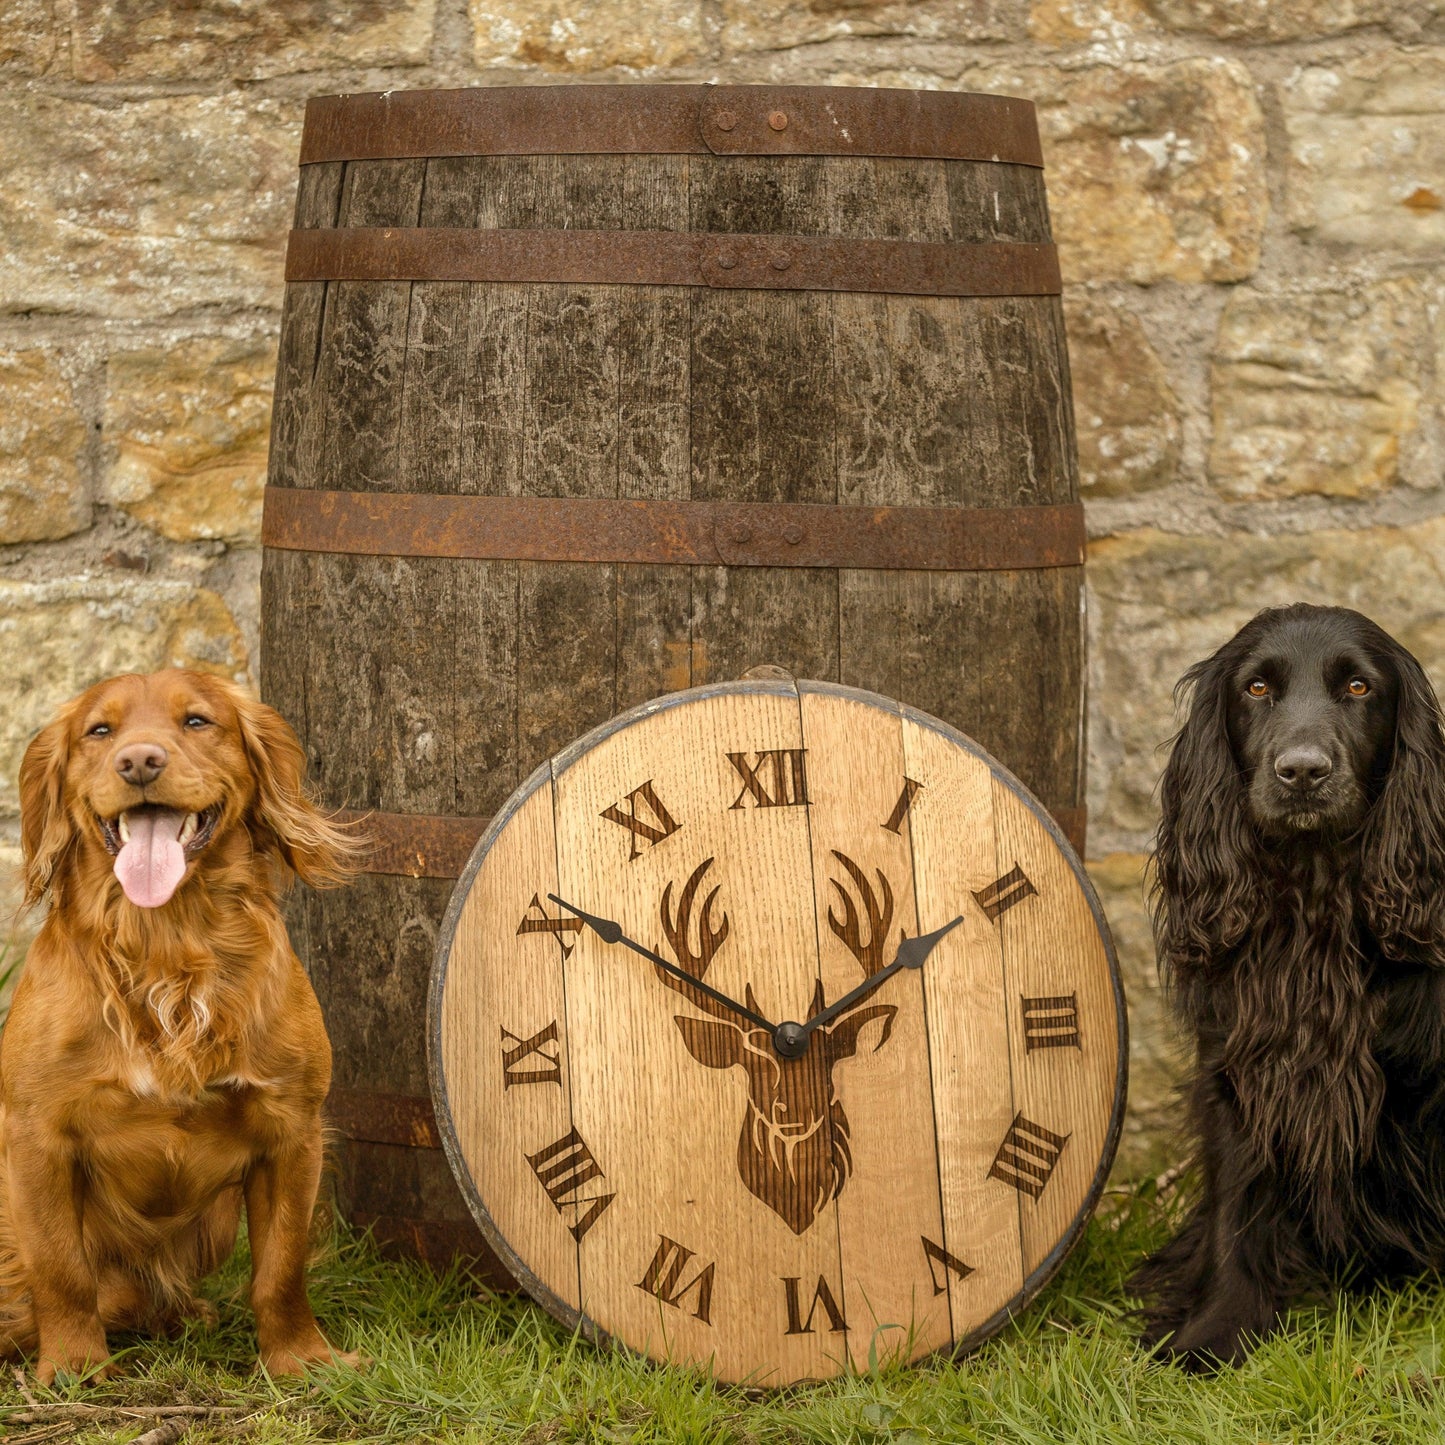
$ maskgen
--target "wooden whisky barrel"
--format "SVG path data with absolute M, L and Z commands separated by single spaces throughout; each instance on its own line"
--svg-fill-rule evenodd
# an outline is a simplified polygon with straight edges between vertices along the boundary
M 346 891 L 296 898 L 292 932 L 324 1006 L 336 1056 L 332 1117 L 342 1137 L 340 1192 L 348 1216 L 433 1259 L 482 1246 L 445 1164 L 427 1091 L 424 1012 L 430 957 L 449 892 L 487 818 L 535 767 L 581 733 L 642 700 L 768 664 L 897 697 L 968 733 L 1017 774 L 1082 846 L 1083 726 L 1082 527 L 1059 285 L 1032 105 L 992 96 L 837 88 L 690 86 L 551 87 L 339 96 L 308 105 L 287 281 L 264 523 L 262 693 L 297 726 L 325 800 L 371 813 L 379 846 L 368 873 Z

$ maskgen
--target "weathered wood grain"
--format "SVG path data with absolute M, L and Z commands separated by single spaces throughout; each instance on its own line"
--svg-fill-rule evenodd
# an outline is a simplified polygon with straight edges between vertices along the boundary
M 593 286 L 332 281 L 288 286 L 278 366 L 270 481 L 274 486 L 444 493 L 951 505 L 1070 501 L 1077 495 L 1061 311 L 1055 298 L 971 300 Z M 1082 632 L 1077 572 L 954 575 L 365 559 L 268 551 L 263 562 L 263 691 L 296 724 L 327 802 L 386 811 L 491 814 L 540 762 L 589 727 L 646 698 L 774 661 L 799 676 L 847 680 L 914 703 L 971 732 L 1055 807 L 1082 801 Z M 296 224 L 725 231 L 965 241 L 1049 239 L 1042 173 L 1028 166 L 899 159 L 556 155 L 333 163 L 303 168 Z M 293 935 L 323 994 L 339 1075 L 401 1093 L 420 1086 L 421 935 L 440 920 L 445 887 L 372 876 L 343 893 L 292 901 Z M 398 1200 L 410 1209 L 429 1194 L 397 1173 Z M 365 1170 L 370 1214 L 383 1215 L 382 1183 Z

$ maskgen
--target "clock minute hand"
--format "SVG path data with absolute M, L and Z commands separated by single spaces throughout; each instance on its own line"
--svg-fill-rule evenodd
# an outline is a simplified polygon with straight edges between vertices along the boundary
M 775 1026 L 758 1014 L 669 962 L 654 951 L 625 936 L 618 922 L 591 914 L 549 892 L 548 898 L 581 919 L 609 944 L 620 943 L 686 983 L 692 988 L 702 993 L 771 1034 L 775 1031 Z
M 828 1023 L 880 986 L 901 969 L 907 967 L 919 968 L 943 937 L 964 920 L 961 915 L 933 932 L 902 940 L 892 963 L 867 979 L 801 1026 L 805 1034 L 810 1034 L 816 1029 Z

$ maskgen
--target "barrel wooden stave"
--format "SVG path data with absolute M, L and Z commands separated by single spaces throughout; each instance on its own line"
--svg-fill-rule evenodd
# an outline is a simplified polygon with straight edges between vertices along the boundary
M 1077 495 L 1061 309 L 1057 297 L 942 298 L 619 286 L 346 281 L 289 284 L 278 370 L 271 485 L 346 490 L 878 504 L 1011 505 L 1073 501 Z M 968 731 L 1057 808 L 1080 803 L 1082 660 L 1079 569 L 962 574 L 367 558 L 267 550 L 263 565 L 266 694 L 298 725 L 322 793 L 331 803 L 401 813 L 489 815 L 539 762 L 614 713 L 666 691 L 738 675 L 761 660 L 900 697 Z M 1043 175 L 1029 166 L 864 158 L 548 155 L 318 163 L 302 168 L 297 226 L 467 226 L 807 234 L 931 241 L 1048 241 Z M 344 893 L 299 897 L 291 911 L 333 1035 L 337 1089 L 424 1095 L 425 954 L 450 886 L 436 880 L 364 875 Z M 352 1141 L 341 1178 L 343 1200 L 355 1217 L 384 1219 L 414 1209 L 459 1226 L 467 1215 L 438 1151 Z

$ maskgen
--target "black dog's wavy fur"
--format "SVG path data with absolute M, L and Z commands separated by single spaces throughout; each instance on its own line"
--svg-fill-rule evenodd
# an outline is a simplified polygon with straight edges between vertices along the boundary
M 1367 1281 L 1445 1264 L 1445 753 L 1439 704 L 1416 658 L 1369 620 L 1346 610 L 1295 607 L 1264 612 L 1180 681 L 1193 700 L 1164 774 L 1152 901 L 1161 972 L 1198 1051 L 1186 1098 L 1202 1179 L 1202 1195 L 1179 1235 L 1138 1270 L 1132 1285 L 1147 1300 L 1145 1338 L 1193 1369 L 1239 1360 L 1290 1301 L 1350 1274 Z M 1247 806 L 1248 770 L 1231 745 L 1228 710 L 1237 672 L 1271 628 L 1337 626 L 1393 676 L 1397 700 L 1392 751 L 1361 824 L 1341 838 L 1311 832 L 1286 840 L 1263 837 Z

